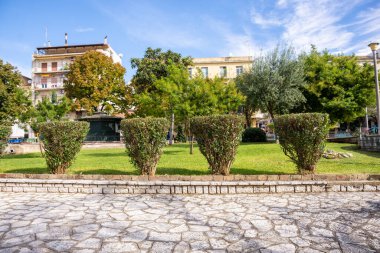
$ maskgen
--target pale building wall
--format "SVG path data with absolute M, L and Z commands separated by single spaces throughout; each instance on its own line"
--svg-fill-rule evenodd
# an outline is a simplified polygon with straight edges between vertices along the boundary
M 84 54 L 85 52 L 79 53 L 48 54 L 45 55 L 37 54 L 33 54 L 32 67 L 32 100 L 34 105 L 43 100 L 43 98 L 51 98 L 53 91 L 57 94 L 58 99 L 64 96 L 64 83 L 65 75 L 68 71 L 69 65 L 74 61 L 76 57 Z M 113 62 L 118 63 L 122 63 L 121 57 L 110 47 L 103 49 L 98 49 L 95 51 L 99 51 L 112 58 Z M 47 70 L 43 69 L 42 64 L 47 63 Z M 56 69 L 53 69 L 53 63 L 56 63 L 57 65 Z
M 238 73 L 238 68 L 243 71 L 247 71 L 248 69 L 252 67 L 253 58 L 250 56 L 244 56 L 240 57 L 224 57 L 202 58 L 193 58 L 193 67 L 188 70 L 192 72 L 192 76 L 196 74 L 198 70 L 202 71 L 202 68 L 208 68 L 208 76 L 206 77 L 213 78 L 217 76 L 224 77 L 228 79 L 231 79 L 236 77 Z M 226 71 L 225 75 L 222 74 L 221 70 L 222 66 Z

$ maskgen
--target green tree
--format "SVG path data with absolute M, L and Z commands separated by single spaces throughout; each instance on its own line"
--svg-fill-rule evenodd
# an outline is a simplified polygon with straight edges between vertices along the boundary
M 191 57 L 182 57 L 181 54 L 169 50 L 164 53 L 161 48 L 153 49 L 148 47 L 143 58 L 131 58 L 131 65 L 133 69 L 136 69 L 136 72 L 131 81 L 131 85 L 133 86 L 135 92 L 138 94 L 154 89 L 154 83 L 161 78 L 168 76 L 169 72 L 169 65 L 174 64 L 182 68 L 186 68 L 192 64 L 192 60 Z
M 64 86 L 67 97 L 74 100 L 75 107 L 78 109 L 84 108 L 90 112 L 99 111 L 105 111 L 109 113 L 116 111 L 117 112 L 126 112 L 131 102 L 131 96 L 130 87 L 125 84 L 124 77 L 126 70 L 121 64 L 113 62 L 111 58 L 97 51 L 88 51 L 83 55 L 78 57 L 70 66 Z
M 0 58 L 0 121 L 8 121 L 13 122 L 17 119 L 24 121 L 28 118 L 32 103 L 28 95 L 20 86 L 22 82 L 21 76 L 17 69 L 9 63 L 4 63 Z
M 355 56 L 333 55 L 326 50 L 319 52 L 316 47 L 312 46 L 311 52 L 304 56 L 305 68 L 305 72 L 307 84 L 303 92 L 308 101 L 299 111 L 320 112 L 328 113 L 331 121 L 335 123 L 340 122 L 350 123 L 356 119 L 365 115 L 365 107 L 374 105 L 375 99 L 375 92 L 373 78 L 373 67 L 368 64 L 360 65 Z
M 167 117 L 171 117 L 171 129 L 174 129 L 174 119 L 179 123 L 184 124 L 187 133 L 189 136 L 189 119 L 194 116 L 204 115 L 221 114 L 232 112 L 237 110 L 242 101 L 242 97 L 238 92 L 233 82 L 227 84 L 224 79 L 219 78 L 209 79 L 205 79 L 200 73 L 191 79 L 186 68 L 172 64 L 168 65 L 168 75 L 159 79 L 152 84 L 153 88 L 140 94 L 135 94 L 137 105 L 137 115 L 144 116 Z
M 32 112 L 32 117 L 33 117 L 31 125 L 32 129 L 36 132 L 39 132 L 38 127 L 39 123 L 45 122 L 49 122 L 58 121 L 62 120 L 69 111 L 70 111 L 71 107 L 71 103 L 69 99 L 65 97 L 63 97 L 60 99 L 55 103 L 46 98 L 42 100 L 42 101 L 38 103 Z
M 273 119 L 276 114 L 282 114 L 286 113 L 297 105 L 305 101 L 305 99 L 300 89 L 305 85 L 303 63 L 296 55 L 293 48 L 288 46 L 282 47 L 278 46 L 272 51 L 263 56 L 259 57 L 254 60 L 252 68 L 248 71 L 243 73 L 236 79 L 237 87 L 246 97 L 246 104 L 250 105 L 252 109 L 259 109 L 264 112 L 268 112 Z

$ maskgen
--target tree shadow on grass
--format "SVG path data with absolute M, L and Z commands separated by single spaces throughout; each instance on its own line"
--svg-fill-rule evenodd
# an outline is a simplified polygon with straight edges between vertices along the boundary
M 79 170 L 73 171 L 69 171 L 73 174 L 77 174 L 90 175 L 94 174 L 99 175 L 97 174 L 106 175 L 139 175 L 139 171 L 135 170 L 134 171 L 130 171 L 114 169 L 95 169 L 93 170 L 82 170 L 84 171 Z
M 201 171 L 188 169 L 182 168 L 164 167 L 161 167 L 157 168 L 156 174 L 161 175 L 206 175 L 210 173 L 209 170 Z
M 362 150 L 357 146 L 342 146 L 341 149 L 351 152 L 355 152 L 360 154 L 377 158 L 380 158 L 380 152 L 372 151 L 366 151 Z
M 126 153 L 106 152 L 108 153 L 81 153 L 80 156 L 96 157 L 100 158 L 99 157 L 103 158 L 108 157 L 124 157 L 122 158 L 128 157 Z
M 28 168 L 16 169 L 6 170 L 2 173 L 14 173 L 31 174 L 46 174 L 51 172 L 46 168 L 48 167 L 39 167 L 37 168 Z
M 269 171 L 256 169 L 252 169 L 240 168 L 233 167 L 232 169 L 231 167 L 231 174 L 235 174 L 240 175 L 238 174 L 245 175 L 274 175 L 291 174 L 296 174 L 296 171 L 291 172 L 275 171 Z
M 41 154 L 42 153 L 30 153 L 26 154 L 20 154 L 4 155 L 4 156 L 0 158 L 0 161 L 3 160 L 21 159 L 40 158 L 43 158 Z

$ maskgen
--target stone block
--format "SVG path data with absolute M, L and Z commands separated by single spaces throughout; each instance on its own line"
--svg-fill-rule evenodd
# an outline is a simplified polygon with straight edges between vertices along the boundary
M 208 186 L 203 186 L 203 193 L 205 194 L 209 194 L 209 190 Z
M 341 190 L 341 186 L 339 185 L 333 184 L 335 185 L 331 185 L 328 187 L 328 191 L 335 192 L 340 192 Z
M 146 189 L 141 187 L 134 187 L 133 189 L 133 193 L 136 194 L 145 194 L 146 193 Z
M 348 185 L 347 188 L 347 192 L 356 192 L 363 191 L 363 185 L 356 184 L 354 185 Z
M 169 194 L 171 193 L 170 189 L 170 186 L 161 186 L 158 190 L 157 188 L 157 193 L 162 194 Z
M 234 186 L 228 186 L 228 190 L 229 194 L 236 194 L 236 187 Z
M 180 186 L 175 186 L 175 194 L 182 194 L 183 192 L 182 187 Z
M 295 185 L 294 188 L 295 192 L 306 192 L 306 186 L 304 185 Z
M 23 188 L 25 187 L 17 186 L 13 186 L 12 189 L 13 192 L 22 192 L 25 190 Z
M 69 188 L 69 193 L 77 193 L 78 192 L 78 188 L 74 187 L 70 187 L 72 188 Z
M 48 192 L 57 193 L 59 192 L 58 188 L 54 187 L 48 187 L 47 190 L 48 188 Z
M 197 194 L 203 194 L 203 186 L 195 186 L 195 190 Z
M 253 187 L 254 193 L 269 193 L 270 191 L 270 186 L 255 186 Z
M 95 194 L 102 194 L 103 192 L 101 187 L 93 187 L 92 189 L 92 193 Z
M 311 186 L 312 188 L 312 192 L 325 192 L 326 190 L 326 186 L 324 185 L 313 185 Z
M 209 194 L 216 194 L 217 193 L 216 186 L 209 186 Z
M 59 187 L 58 189 L 60 193 L 68 193 L 68 188 L 63 187 Z
M 286 185 L 280 185 L 276 186 L 276 192 L 281 193 L 290 193 L 295 191 L 294 186 Z
M 228 192 L 228 187 L 226 186 L 220 186 L 220 193 L 223 194 L 227 194 Z
M 102 188 L 102 193 L 105 194 L 111 194 L 115 193 L 115 188 L 109 187 L 106 187 Z
M 374 185 L 369 185 L 365 184 L 363 190 L 366 191 L 376 191 L 376 186 Z
M 187 193 L 190 194 L 195 194 L 196 193 L 195 190 L 195 186 L 187 186 Z
M 44 193 L 48 192 L 47 188 L 45 187 L 36 187 L 36 192 Z
M 249 194 L 253 193 L 253 187 L 251 186 L 236 186 L 236 192 L 242 194 Z

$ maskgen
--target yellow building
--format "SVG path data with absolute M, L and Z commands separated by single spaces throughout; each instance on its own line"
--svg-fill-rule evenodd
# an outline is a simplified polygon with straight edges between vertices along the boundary
M 214 78 L 216 76 L 225 78 L 230 79 L 234 78 L 241 73 L 251 68 L 253 59 L 252 56 L 242 56 L 240 57 L 223 57 L 201 58 L 193 58 L 193 67 L 190 67 L 189 70 L 190 77 L 196 75 L 197 71 L 201 71 L 204 77 Z

